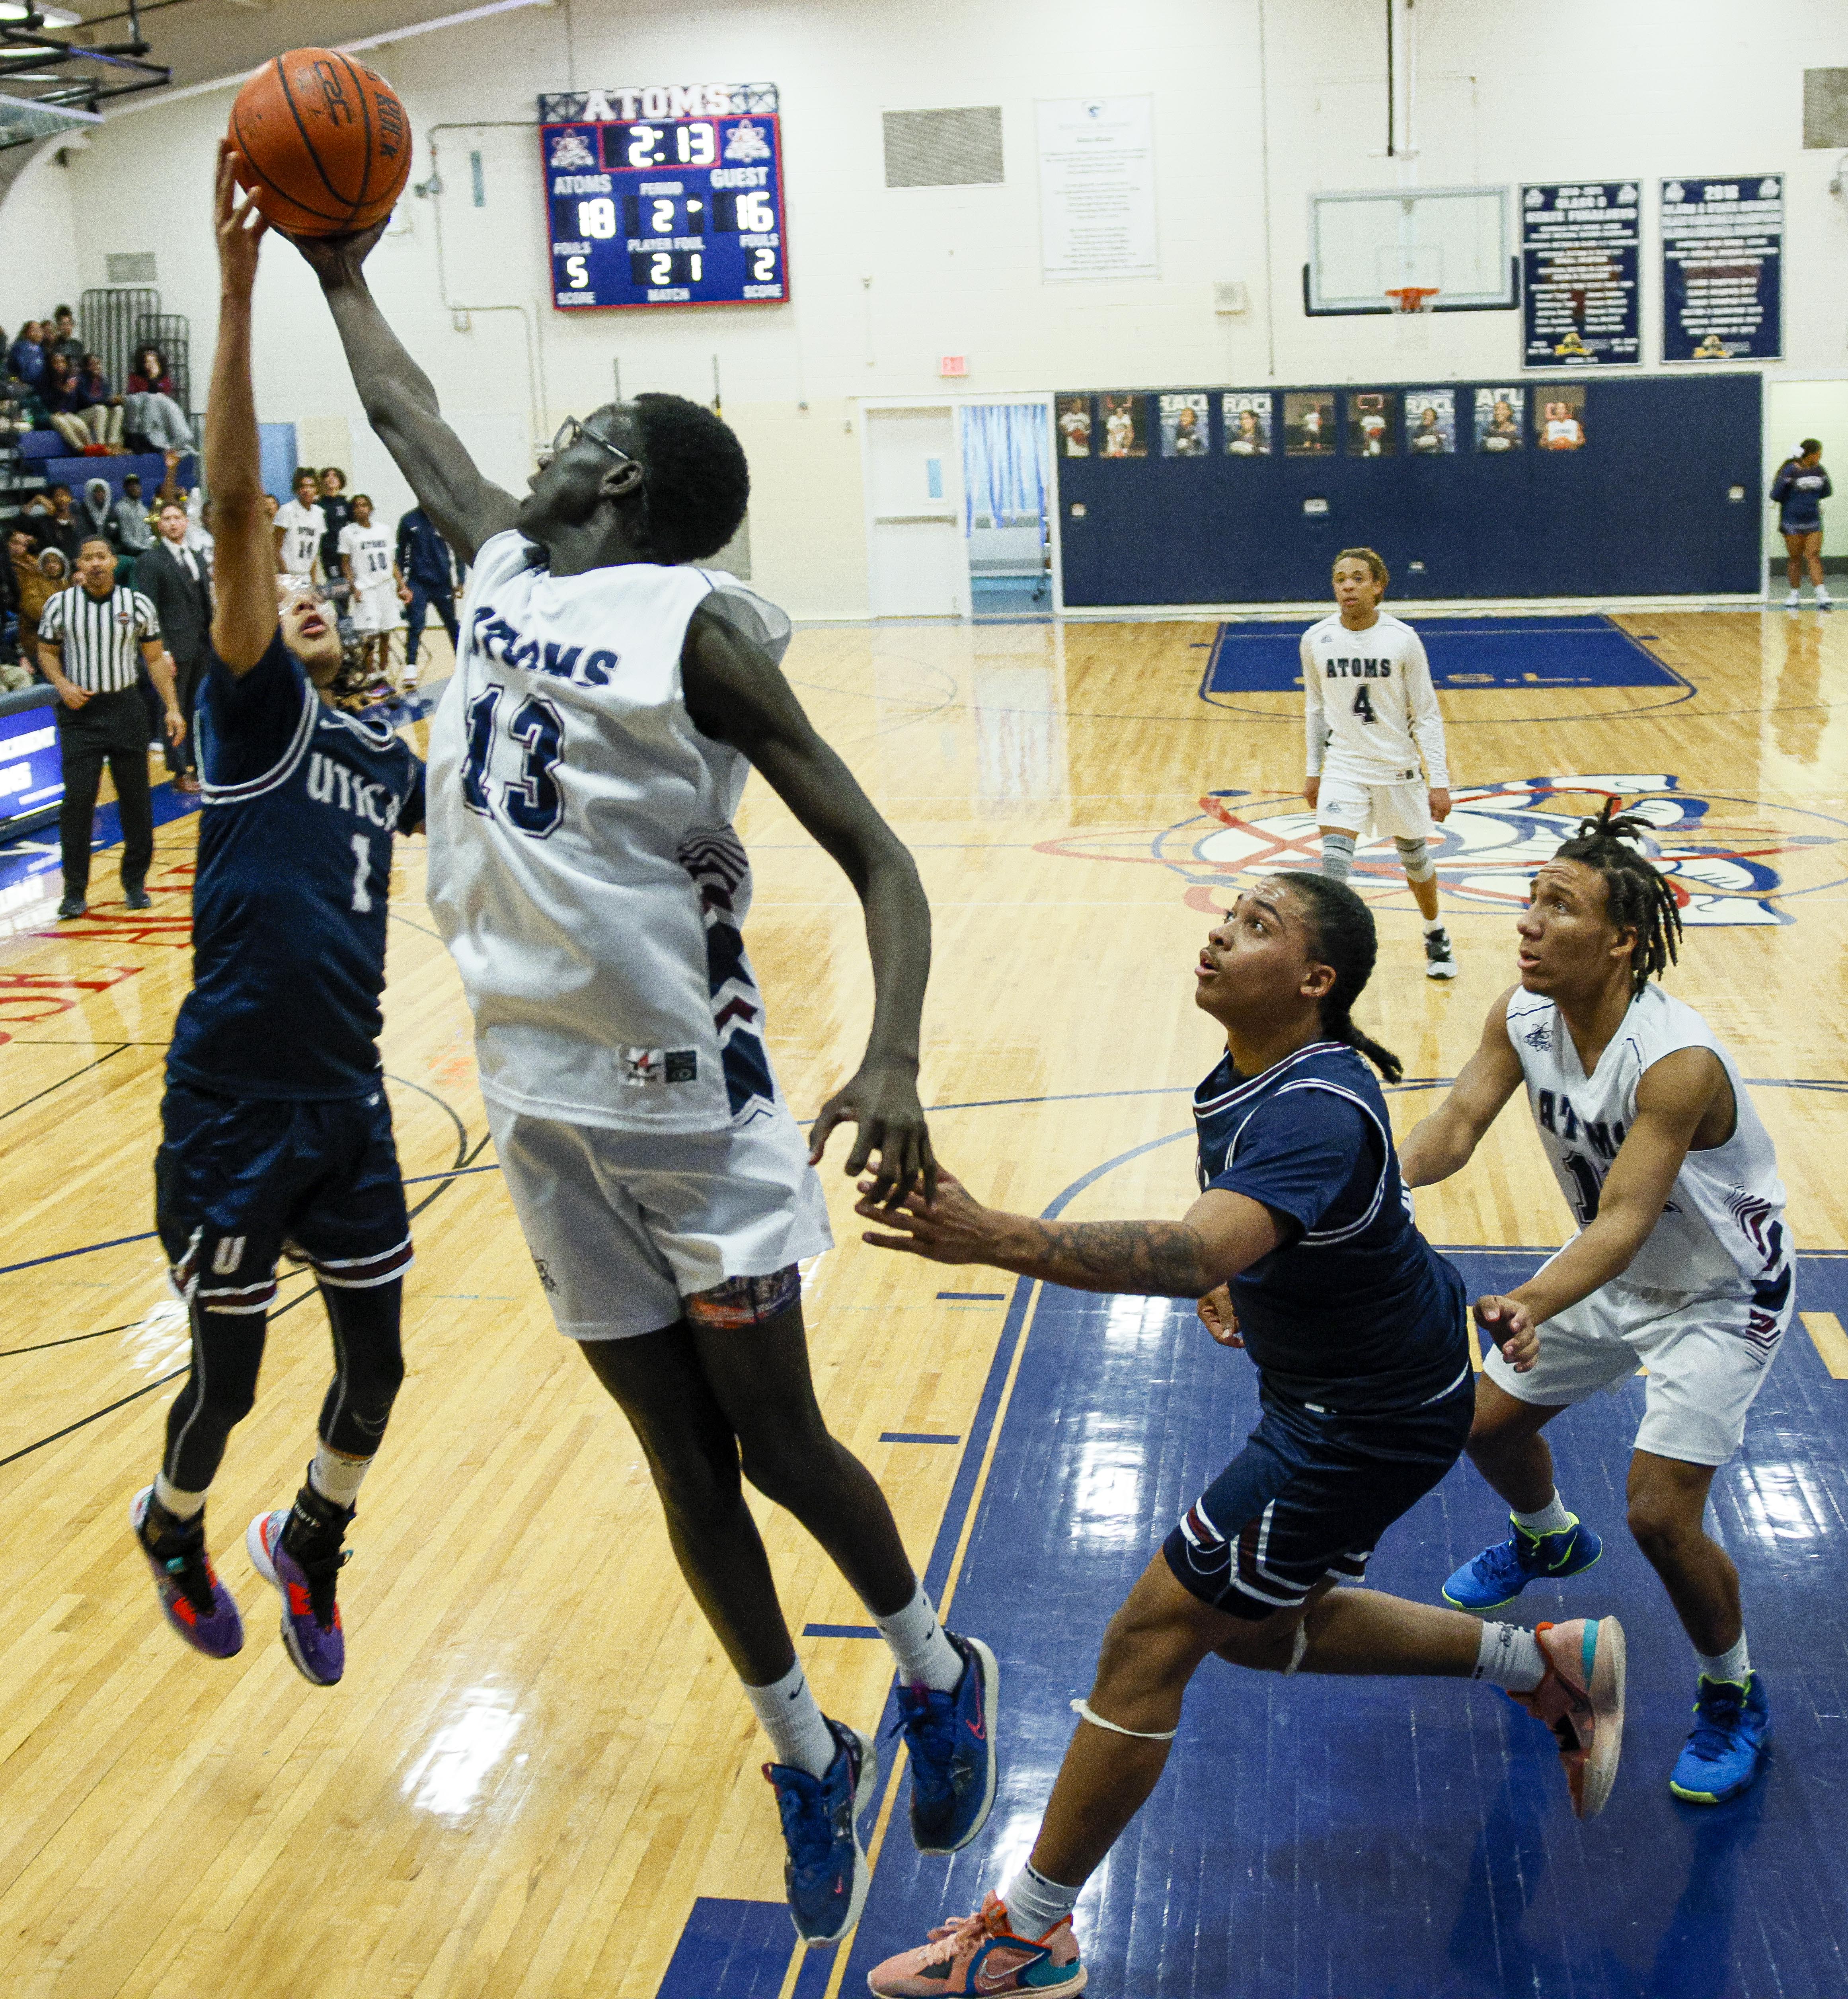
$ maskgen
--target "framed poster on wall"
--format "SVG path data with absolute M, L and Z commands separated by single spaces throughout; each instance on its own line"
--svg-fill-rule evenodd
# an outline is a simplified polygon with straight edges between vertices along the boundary
M 1519 386 L 1477 388 L 1474 393 L 1474 440 L 1477 452 L 1492 455 L 1502 455 L 1520 449 L 1524 442 L 1523 425 L 1526 390 Z
M 1592 367 L 1640 363 L 1639 260 L 1640 182 L 1525 185 L 1521 188 L 1522 366 L 1532 368 Z
M 1585 419 L 1586 390 L 1580 383 L 1535 386 L 1535 443 L 1538 449 L 1548 451 L 1575 451 L 1583 448 L 1587 441 Z
M 1398 449 L 1398 414 L 1400 397 L 1396 391 L 1356 390 L 1347 393 L 1347 449 L 1351 456 L 1375 459 L 1396 454 Z
M 1336 448 L 1334 396 L 1331 391 L 1286 392 L 1284 397 L 1285 451 L 1287 456 L 1332 456 Z
M 1778 176 L 1753 175 L 1724 179 L 1690 178 L 1664 181 L 1661 188 L 1662 250 L 1663 274 L 1663 361 L 1773 360 L 1781 358 L 1782 185 Z
M 1087 396 L 1059 396 L 1055 400 L 1055 423 L 1060 456 L 1070 458 L 1086 458 L 1092 454 L 1092 418 L 1090 398 Z
M 1408 452 L 1420 457 L 1454 454 L 1456 450 L 1455 420 L 1455 391 L 1448 389 L 1417 390 L 1404 392 Z
M 1226 392 L 1221 395 L 1221 413 L 1225 454 L 1243 459 L 1268 455 L 1273 449 L 1274 422 L 1274 396 L 1269 392 Z
M 1205 458 L 1209 453 L 1208 398 L 1204 393 L 1164 393 L 1158 397 L 1161 457 Z
M 1105 393 L 1100 398 L 1103 416 L 1103 441 L 1102 455 L 1106 459 L 1140 458 L 1147 456 L 1145 397 L 1133 393 Z

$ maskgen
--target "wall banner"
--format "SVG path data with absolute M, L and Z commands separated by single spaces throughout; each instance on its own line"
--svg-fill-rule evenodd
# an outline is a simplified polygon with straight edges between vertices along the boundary
M 1693 178 L 1665 180 L 1661 187 L 1662 251 L 1663 265 L 1663 359 L 1665 362 L 1777 359 L 1781 358 L 1781 300 L 1783 203 L 1781 179 L 1777 175 L 1751 175 L 1722 180 Z
M 1523 366 L 1530 368 L 1592 367 L 1640 363 L 1639 263 L 1640 182 L 1527 185 L 1521 188 Z

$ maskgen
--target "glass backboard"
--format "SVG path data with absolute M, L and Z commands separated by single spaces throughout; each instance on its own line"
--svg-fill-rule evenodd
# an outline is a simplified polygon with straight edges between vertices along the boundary
M 1310 313 L 1381 312 L 1389 309 L 1385 294 L 1392 289 L 1414 286 L 1438 287 L 1437 309 L 1509 307 L 1516 303 L 1508 223 L 1508 189 L 1476 187 L 1310 194 L 1310 252 L 1305 301 Z

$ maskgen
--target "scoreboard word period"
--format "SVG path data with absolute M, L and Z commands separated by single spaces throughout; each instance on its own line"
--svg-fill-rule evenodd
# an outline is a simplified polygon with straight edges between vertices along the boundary
M 555 306 L 561 309 L 628 308 L 784 302 L 789 296 L 777 95 L 775 85 L 756 83 L 658 86 L 542 95 L 539 100 L 540 137 L 547 194 Z

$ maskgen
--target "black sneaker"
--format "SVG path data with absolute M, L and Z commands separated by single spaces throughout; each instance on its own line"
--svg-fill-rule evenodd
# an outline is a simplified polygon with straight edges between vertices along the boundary
M 57 911 L 57 920 L 62 920 L 82 917 L 87 915 L 87 904 L 84 897 L 78 895 L 66 895 L 59 903 Z
M 1427 961 L 1426 975 L 1428 979 L 1449 980 L 1458 976 L 1459 972 L 1447 929 L 1441 927 L 1424 934 L 1424 948 Z
M 144 886 L 124 890 L 126 907 L 131 911 L 145 911 L 152 908 L 151 898 Z

